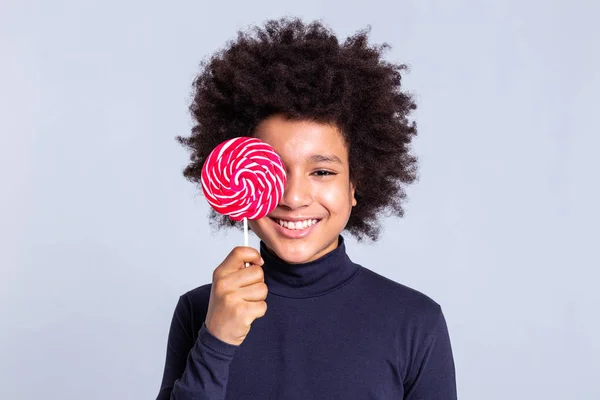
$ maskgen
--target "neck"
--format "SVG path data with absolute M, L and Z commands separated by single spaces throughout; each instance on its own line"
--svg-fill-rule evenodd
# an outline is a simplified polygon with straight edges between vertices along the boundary
M 347 255 L 343 237 L 339 236 L 337 247 L 319 258 L 309 262 L 297 264 L 292 264 L 283 260 L 267 248 L 264 242 L 260 242 L 260 251 L 265 263 L 263 267 L 265 278 L 265 282 L 269 288 L 269 293 L 285 297 L 298 298 L 308 298 L 323 295 L 342 286 L 355 276 L 361 267 L 351 262 Z

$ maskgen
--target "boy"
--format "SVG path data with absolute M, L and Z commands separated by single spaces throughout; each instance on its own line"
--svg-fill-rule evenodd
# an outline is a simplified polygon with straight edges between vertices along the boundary
M 353 263 L 347 256 L 342 231 L 346 230 L 360 239 L 378 237 L 378 217 L 387 209 L 402 217 L 401 200 L 405 198 L 404 186 L 416 180 L 416 158 L 409 154 L 409 145 L 417 127 L 406 119 L 415 106 L 410 96 L 400 90 L 401 71 L 407 67 L 381 61 L 384 48 L 368 47 L 366 32 L 359 32 L 342 43 L 320 23 L 305 24 L 296 18 L 271 21 L 249 33 L 240 33 L 236 41 L 210 59 L 194 83 L 195 95 L 190 109 L 197 122 L 190 137 L 177 139 L 191 150 L 191 162 L 183 172 L 188 179 L 200 185 L 201 167 L 212 149 L 225 140 L 239 136 L 254 136 L 270 144 L 284 161 L 288 181 L 280 204 L 265 218 L 248 222 L 261 241 L 260 252 L 248 247 L 236 247 L 214 271 L 212 284 L 201 286 L 181 296 L 176 307 L 169 334 L 165 369 L 158 399 L 408 399 L 447 400 L 456 399 L 454 363 L 447 328 L 440 306 L 427 296 Z M 211 218 L 222 226 L 234 226 L 234 221 L 211 210 Z

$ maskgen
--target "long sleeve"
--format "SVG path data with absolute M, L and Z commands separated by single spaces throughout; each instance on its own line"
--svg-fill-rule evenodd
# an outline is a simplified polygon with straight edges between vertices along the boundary
M 180 297 L 174 313 L 168 337 L 165 367 L 162 381 L 157 400 L 201 400 L 208 399 L 212 400 L 225 399 L 230 364 L 238 347 L 222 341 L 212 335 L 203 323 L 195 340 L 191 321 L 192 315 L 191 307 L 185 295 Z
M 441 309 L 440 308 L 435 326 L 428 336 L 422 351 L 419 352 L 418 362 L 414 367 L 405 385 L 406 392 L 404 398 L 406 400 L 457 400 L 457 394 L 455 372 L 455 367 L 447 325 Z

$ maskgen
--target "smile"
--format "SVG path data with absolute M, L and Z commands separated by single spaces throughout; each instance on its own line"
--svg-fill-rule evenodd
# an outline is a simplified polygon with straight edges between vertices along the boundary
M 319 219 L 309 219 L 296 221 L 292 221 L 284 220 L 277 218 L 270 218 L 276 228 L 278 233 L 285 238 L 290 239 L 301 239 L 307 237 L 316 227 L 321 220 Z
M 276 222 L 281 226 L 290 230 L 300 230 L 305 229 L 317 223 L 318 223 L 319 220 L 315 219 L 310 219 L 299 221 L 288 221 L 280 219 L 274 219 L 275 223 Z

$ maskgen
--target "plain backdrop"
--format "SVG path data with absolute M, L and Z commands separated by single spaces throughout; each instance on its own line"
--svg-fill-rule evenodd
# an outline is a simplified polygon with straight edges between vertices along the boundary
M 214 232 L 207 223 L 208 207 L 198 188 L 181 177 L 189 155 L 173 138 L 188 134 L 192 124 L 188 111 L 192 81 L 202 59 L 225 45 L 242 28 L 287 15 L 324 20 L 342 39 L 370 25 L 372 44 L 390 43 L 386 60 L 410 64 L 404 87 L 416 94 L 419 110 L 414 115 L 420 132 L 413 149 L 420 159 L 420 181 L 409 189 L 405 219 L 386 220 L 380 242 L 358 244 L 347 235 L 350 257 L 368 268 L 427 294 L 441 304 L 448 322 L 455 358 L 459 396 L 462 400 L 600 399 L 600 312 L 598 238 L 600 192 L 598 174 L 600 67 L 599 3 L 591 1 L 336 1 L 308 0 L 292 2 L 265 0 L 246 2 L 73 0 L 39 1 L 0 0 L 0 398 L 15 400 L 52 399 L 150 399 L 156 396 L 162 375 L 169 325 L 179 294 L 209 282 L 212 272 L 232 247 L 242 243 L 241 231 Z

